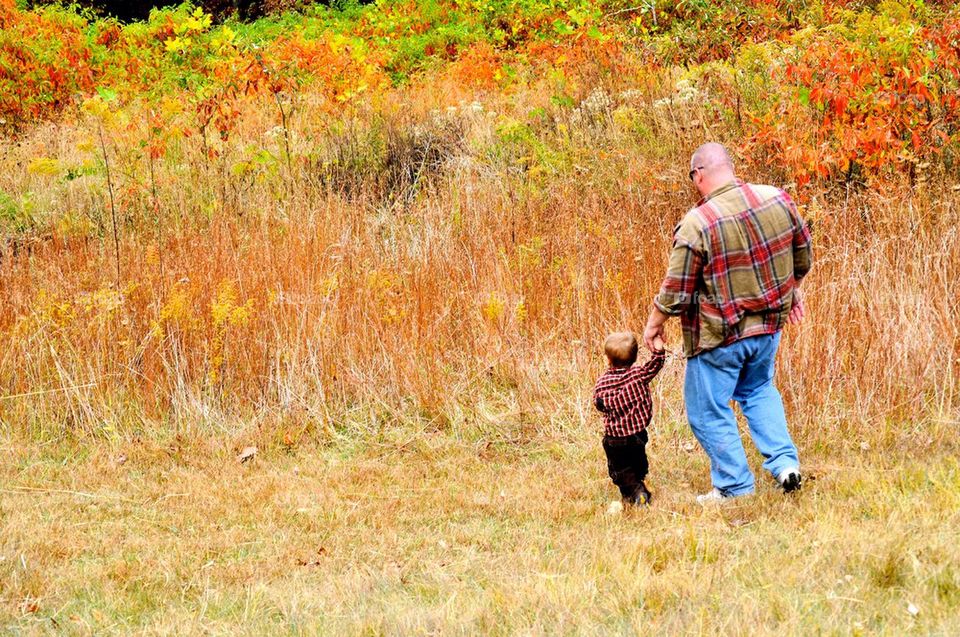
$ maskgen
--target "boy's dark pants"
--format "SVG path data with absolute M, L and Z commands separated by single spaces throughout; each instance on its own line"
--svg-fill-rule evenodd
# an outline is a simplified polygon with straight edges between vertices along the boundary
M 648 461 L 645 448 L 648 441 L 648 436 L 645 429 L 637 433 L 627 436 L 604 436 L 602 444 L 606 455 L 609 474 L 613 482 L 619 489 L 624 498 L 633 498 L 640 488 L 648 495 L 643 481 L 648 471 Z

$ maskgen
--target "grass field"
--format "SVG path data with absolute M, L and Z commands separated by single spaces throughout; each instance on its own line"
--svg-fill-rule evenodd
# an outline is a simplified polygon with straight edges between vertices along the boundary
M 799 434 L 808 480 L 798 497 L 783 497 L 764 476 L 755 496 L 721 508 L 704 509 L 692 502 L 695 493 L 708 489 L 706 461 L 684 424 L 663 421 L 653 430 L 651 486 L 656 497 L 653 507 L 610 517 L 605 510 L 613 495 L 595 433 L 576 426 L 548 438 L 495 437 L 469 432 L 386 430 L 380 437 L 341 436 L 291 452 L 267 447 L 246 463 L 237 462 L 236 449 L 220 439 L 140 441 L 117 445 L 30 444 L 5 436 L 0 473 L 0 632 L 16 634 L 618 634 L 955 634 L 960 628 L 960 464 L 955 436 L 946 427 L 896 431 L 892 436 L 823 440 L 814 429 Z
M 960 635 L 960 321 L 960 4 L 912 0 L 440 0 L 317 3 L 250 22 L 210 15 L 190 3 L 153 12 L 149 21 L 125 24 L 71 7 L 28 8 L 24 0 L 0 0 L 0 634 L 514 634 Z M 802 285 L 808 318 L 785 331 L 777 373 L 806 478 L 802 493 L 785 499 L 763 475 L 756 495 L 719 509 L 700 509 L 693 497 L 709 489 L 706 459 L 686 426 L 681 397 L 683 362 L 673 355 L 656 383 L 651 509 L 614 515 L 590 393 L 604 364 L 599 345 L 610 330 L 640 329 L 663 277 L 672 229 L 694 200 L 687 174 L 691 152 L 708 139 L 727 144 L 743 179 L 785 187 L 814 231 L 814 267 Z M 680 334 L 672 323 L 666 341 L 676 351 Z

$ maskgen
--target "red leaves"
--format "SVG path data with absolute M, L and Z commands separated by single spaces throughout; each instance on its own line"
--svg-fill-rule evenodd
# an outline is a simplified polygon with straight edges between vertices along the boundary
M 101 46 L 109 47 L 118 42 L 120 38 L 121 32 L 120 28 L 115 23 L 109 23 L 101 32 L 96 39 L 96 43 Z
M 869 37 L 869 28 L 860 26 L 858 31 L 823 31 L 808 37 L 797 58 L 773 73 L 776 95 L 769 116 L 754 121 L 757 128 L 749 144 L 757 150 L 778 153 L 786 159 L 799 185 L 820 177 L 846 177 L 854 164 L 862 177 L 898 169 L 905 164 L 919 164 L 939 154 L 960 122 L 960 21 L 953 19 L 912 30 L 907 24 L 900 33 Z M 784 91 L 777 83 L 787 84 L 792 90 Z

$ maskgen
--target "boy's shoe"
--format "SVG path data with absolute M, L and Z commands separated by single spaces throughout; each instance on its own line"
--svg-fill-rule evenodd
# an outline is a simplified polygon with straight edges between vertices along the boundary
M 696 496 L 697 503 L 703 506 L 715 505 L 722 504 L 730 499 L 719 490 L 714 487 L 710 492 Z
M 798 467 L 790 467 L 780 472 L 778 476 L 778 481 L 783 489 L 784 493 L 790 493 L 799 490 L 801 486 L 802 477 Z
M 637 488 L 632 496 L 626 499 L 627 503 L 637 506 L 649 506 L 652 497 L 651 493 L 642 482 Z

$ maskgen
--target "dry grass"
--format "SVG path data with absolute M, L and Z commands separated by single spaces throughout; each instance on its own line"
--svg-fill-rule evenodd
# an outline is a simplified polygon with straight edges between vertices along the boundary
M 299 420 L 305 429 L 345 428 L 358 408 L 390 420 L 443 426 L 472 415 L 482 401 L 509 402 L 517 418 L 536 431 L 550 430 L 552 420 L 583 411 L 580 396 L 599 370 L 598 344 L 610 329 L 640 326 L 660 281 L 673 225 L 692 201 L 683 172 L 687 154 L 704 136 L 677 123 L 699 115 L 657 108 L 654 94 L 563 123 L 520 124 L 521 110 L 538 104 L 536 95 L 517 97 L 523 107 L 493 98 L 478 111 L 467 105 L 449 113 L 441 97 L 400 94 L 331 123 L 303 112 L 291 122 L 295 161 L 287 164 L 265 108 L 251 107 L 243 127 L 212 161 L 196 139 L 181 139 L 149 175 L 147 158 L 135 154 L 137 127 L 116 130 L 109 143 L 119 193 L 121 279 L 118 285 L 104 175 L 64 176 L 99 162 L 88 125 L 50 127 L 7 146 L 0 167 L 0 189 L 13 195 L 51 232 L 9 240 L 0 269 L 1 383 L 13 400 L 0 401 L 0 417 L 47 437 L 65 435 L 122 436 L 159 426 L 205 430 L 236 419 Z M 834 431 L 845 423 L 956 422 L 960 306 L 952 288 L 960 277 L 957 193 L 947 185 L 878 182 L 877 187 L 803 191 L 804 214 L 814 222 L 817 262 L 806 284 L 810 322 L 790 337 L 782 357 L 783 387 L 801 423 Z M 743 161 L 745 176 L 760 182 L 775 178 L 758 157 Z M 36 157 L 57 158 L 53 171 L 35 168 Z
M 932 444 L 920 433 L 899 429 L 887 443 L 881 433 L 851 444 L 807 432 L 800 439 L 810 480 L 799 498 L 783 498 L 764 478 L 757 496 L 723 509 L 702 510 L 692 502 L 692 493 L 706 488 L 707 465 L 683 424 L 663 422 L 654 430 L 652 448 L 655 507 L 611 519 L 603 511 L 614 492 L 605 475 L 598 440 L 586 432 L 525 442 L 466 431 L 451 433 L 390 429 L 377 438 L 341 437 L 324 447 L 266 448 L 252 461 L 239 465 L 231 448 L 219 439 L 130 443 L 114 446 L 37 445 L 6 436 L 0 480 L 0 631 L 29 634 L 631 634 L 653 630 L 673 634 L 955 634 L 960 600 L 960 552 L 958 540 L 960 475 L 955 438 L 941 430 Z M 915 618 L 906 609 L 911 602 L 921 610 Z

